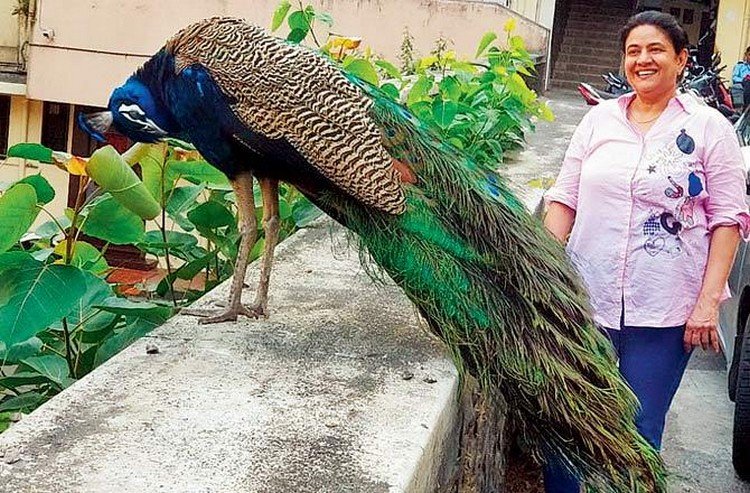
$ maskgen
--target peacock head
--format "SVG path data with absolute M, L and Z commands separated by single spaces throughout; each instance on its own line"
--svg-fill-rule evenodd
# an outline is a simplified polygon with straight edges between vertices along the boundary
M 134 141 L 150 143 L 158 141 L 170 135 L 171 121 L 168 111 L 159 104 L 146 85 L 135 77 L 130 77 L 123 86 L 116 88 L 110 98 L 107 111 L 85 115 L 79 113 L 78 122 L 81 127 L 95 139 L 101 142 L 107 141 L 104 135 L 111 127 Z

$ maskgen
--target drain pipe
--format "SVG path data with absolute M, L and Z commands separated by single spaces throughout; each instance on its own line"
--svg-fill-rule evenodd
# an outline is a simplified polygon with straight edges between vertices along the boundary
M 552 11 L 551 16 L 552 22 L 552 26 L 548 28 L 546 60 L 544 82 L 544 93 L 548 90 L 551 81 L 552 59 L 552 51 L 554 31 L 554 21 L 556 14 L 556 7 L 557 2 L 553 0 L 552 5 Z

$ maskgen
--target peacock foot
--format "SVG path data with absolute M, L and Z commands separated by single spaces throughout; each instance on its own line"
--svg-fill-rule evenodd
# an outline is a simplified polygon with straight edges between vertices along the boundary
M 239 305 L 238 306 L 229 308 L 222 311 L 211 310 L 207 309 L 183 309 L 179 313 L 192 316 L 200 317 L 199 324 L 207 324 L 218 323 L 228 321 L 236 321 L 240 315 L 256 319 L 268 317 L 268 313 L 265 307 L 258 305 L 249 306 Z

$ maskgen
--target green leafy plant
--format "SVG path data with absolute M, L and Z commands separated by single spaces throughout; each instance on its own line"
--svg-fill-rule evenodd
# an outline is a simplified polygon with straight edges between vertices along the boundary
M 109 146 L 98 150 L 88 159 L 50 151 L 41 145 L 24 143 L 9 148 L 8 157 L 31 159 L 57 166 L 79 179 L 75 202 L 61 217 L 54 217 L 46 207 L 56 192 L 41 175 L 32 175 L 10 185 L 0 196 L 0 432 L 20 412 L 29 412 L 137 339 L 164 322 L 176 311 L 230 276 L 238 250 L 237 201 L 226 177 L 186 144 L 137 144 L 122 155 Z M 153 289 L 142 291 L 138 299 L 122 298 L 117 285 L 107 280 L 112 271 L 104 256 L 110 245 L 134 245 L 166 266 L 166 275 Z M 316 219 L 321 212 L 292 187 L 281 186 L 279 201 L 282 239 Z M 251 261 L 263 252 L 262 228 L 259 239 L 251 253 Z M 30 230 L 40 213 L 48 216 L 51 220 Z M 256 214 L 262 218 L 260 191 L 256 191 Z M 104 246 L 96 247 L 87 238 L 98 239 Z M 185 282 L 181 290 L 174 289 L 179 280 Z
M 552 120 L 554 116 L 547 105 L 540 101 L 536 93 L 528 87 L 524 78 L 534 77 L 534 63 L 521 37 L 514 34 L 516 24 L 512 19 L 503 27 L 506 34 L 504 46 L 500 45 L 498 35 L 490 31 L 481 38 L 472 60 L 460 58 L 450 48 L 451 42 L 443 38 L 436 40 L 434 50 L 426 57 L 416 58 L 412 36 L 405 30 L 401 49 L 400 68 L 386 59 L 373 55 L 369 49 L 359 50 L 361 39 L 330 34 L 325 44 L 319 44 L 320 35 L 315 33 L 314 20 L 324 18 L 328 27 L 332 26 L 330 15 L 318 13 L 313 6 L 299 2 L 294 9 L 288 0 L 283 0 L 275 12 L 271 28 L 274 32 L 287 20 L 290 30 L 287 40 L 295 43 L 304 41 L 309 36 L 320 51 L 347 72 L 381 89 L 384 94 L 405 105 L 423 122 L 444 139 L 478 161 L 502 163 L 505 151 L 523 146 L 525 133 L 533 128 L 534 119 Z

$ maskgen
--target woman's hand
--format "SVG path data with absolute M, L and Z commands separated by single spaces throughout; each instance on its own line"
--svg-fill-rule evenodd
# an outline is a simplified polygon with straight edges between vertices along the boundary
M 694 347 L 700 346 L 706 351 L 710 346 L 717 354 L 720 350 L 718 330 L 719 301 L 717 300 L 700 297 L 690 316 L 687 320 L 684 337 L 684 343 L 685 351 L 688 352 Z

